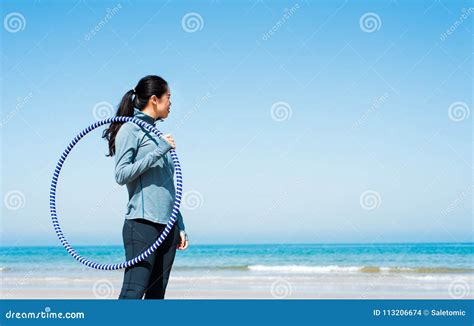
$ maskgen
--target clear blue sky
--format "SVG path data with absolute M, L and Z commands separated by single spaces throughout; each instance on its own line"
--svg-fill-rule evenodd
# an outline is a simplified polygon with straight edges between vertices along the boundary
M 3 27 L 1 33 L 1 126 L 2 244 L 58 244 L 50 222 L 48 196 L 51 176 L 61 152 L 78 132 L 111 110 L 121 98 L 143 75 L 158 74 L 170 82 L 173 108 L 169 119 L 159 125 L 161 130 L 174 135 L 183 169 L 184 185 L 190 204 L 181 210 L 192 243 L 472 241 L 472 58 L 472 19 L 469 1 L 275 1 L 225 1 L 176 2 L 126 1 L 118 2 L 74 1 L 3 1 L 1 8 Z M 58 213 L 65 235 L 72 244 L 121 244 L 121 231 L 127 198 L 126 188 L 115 184 L 112 159 L 105 157 L 106 145 L 97 129 L 81 141 L 68 158 L 61 175 L 58 190 Z

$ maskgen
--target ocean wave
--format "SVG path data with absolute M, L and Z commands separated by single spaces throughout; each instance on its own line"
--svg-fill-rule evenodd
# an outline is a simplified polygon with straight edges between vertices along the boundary
M 374 274 L 378 273 L 385 274 L 402 274 L 419 275 L 442 274 L 474 274 L 474 269 L 470 268 L 436 267 L 414 267 L 392 266 L 356 265 L 349 266 L 333 265 L 271 265 L 258 264 L 254 265 L 213 265 L 174 265 L 172 270 L 184 272 L 196 272 L 200 273 L 219 272 L 245 272 L 265 274 L 275 273 L 294 274 L 345 274 L 343 273 L 354 274 L 360 273 L 367 274 Z M 55 271 L 66 275 L 87 274 L 92 273 L 93 270 L 87 268 L 81 265 L 73 265 L 58 270 L 58 268 L 51 266 L 32 269 L 30 266 L 0 267 L 0 272 L 8 272 L 3 275 L 24 272 L 22 273 L 33 272 L 37 273 Z M 122 269 L 111 273 L 118 274 L 123 273 Z
M 379 273 L 407 273 L 426 274 L 449 273 L 473 273 L 474 269 L 460 268 L 436 267 L 395 267 L 373 266 L 348 266 L 330 265 L 322 266 L 300 265 L 252 265 L 248 266 L 249 271 L 264 272 L 298 273 Z

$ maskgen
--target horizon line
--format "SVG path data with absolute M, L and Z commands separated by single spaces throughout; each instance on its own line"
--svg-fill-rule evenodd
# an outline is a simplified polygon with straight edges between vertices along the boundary
M 292 242 L 286 243 L 223 243 L 200 243 L 192 246 L 226 246 L 233 245 L 242 246 L 265 245 L 275 245 L 279 246 L 284 245 L 381 245 L 408 244 L 460 244 L 458 245 L 467 244 L 474 244 L 474 241 L 470 242 L 356 242 L 348 242 L 346 243 L 342 242 L 338 242 L 330 243 L 332 242 L 310 243 L 303 242 L 301 243 Z M 60 244 L 42 245 L 16 245 L 0 244 L 0 248 L 9 247 L 27 248 L 28 247 L 64 247 Z M 123 246 L 123 242 L 118 244 L 85 244 L 75 245 L 75 247 L 100 247 L 119 246 Z

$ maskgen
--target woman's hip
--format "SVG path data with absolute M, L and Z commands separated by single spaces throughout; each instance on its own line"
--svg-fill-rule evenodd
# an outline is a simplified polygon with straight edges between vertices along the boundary
M 145 219 L 125 219 L 122 232 L 125 249 L 129 246 L 133 246 L 132 250 L 136 251 L 140 250 L 142 251 L 148 249 L 158 238 L 163 232 L 166 226 L 165 224 L 156 223 Z M 175 224 L 166 238 L 162 243 L 158 249 L 161 247 L 169 246 L 171 244 L 176 244 L 177 241 L 176 236 L 180 234 Z

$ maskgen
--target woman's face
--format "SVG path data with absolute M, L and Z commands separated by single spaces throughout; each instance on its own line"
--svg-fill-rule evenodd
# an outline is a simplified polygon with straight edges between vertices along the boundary
M 170 98 L 171 95 L 168 87 L 168 91 L 159 98 L 155 96 L 152 97 L 152 101 L 154 110 L 156 114 L 157 118 L 161 118 L 164 119 L 168 117 L 170 110 L 171 103 Z

